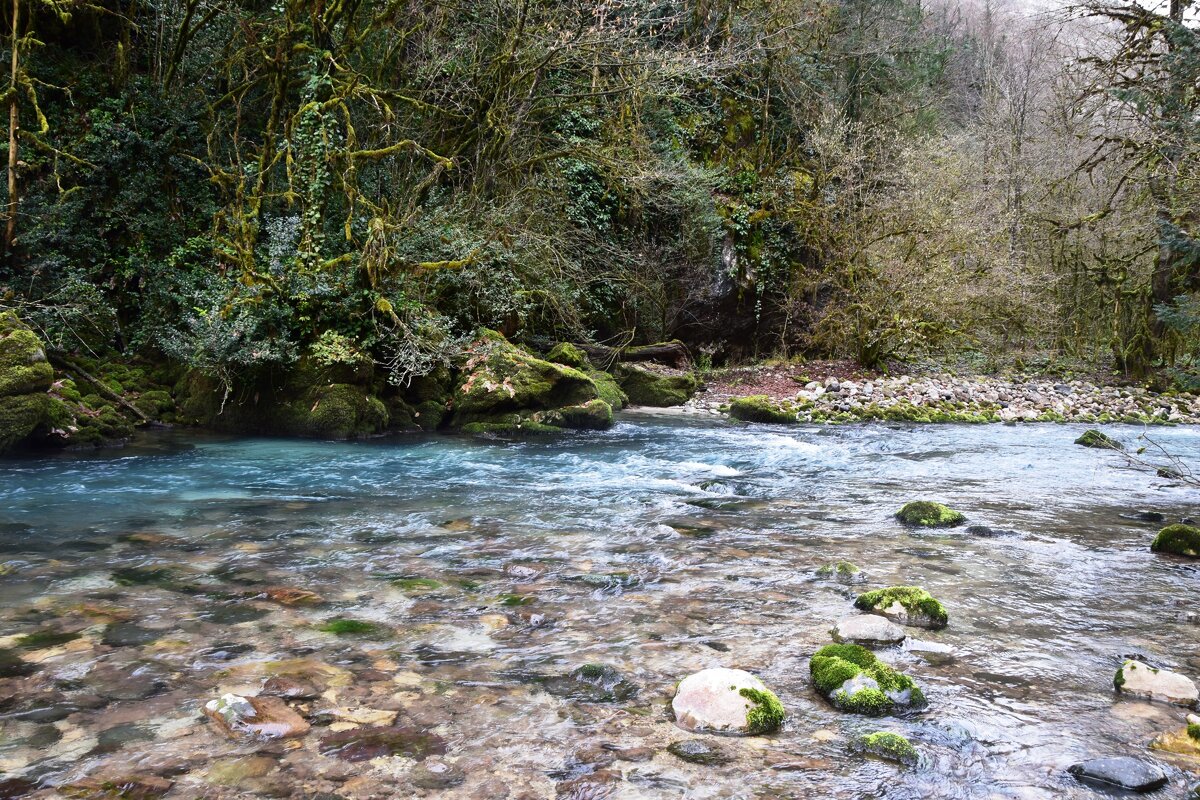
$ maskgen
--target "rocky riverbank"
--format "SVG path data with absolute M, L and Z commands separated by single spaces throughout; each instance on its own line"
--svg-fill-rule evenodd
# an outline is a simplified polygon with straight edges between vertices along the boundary
M 1010 378 L 986 376 L 919 375 L 838 377 L 798 375 L 789 369 L 764 369 L 739 372 L 733 380 L 720 375 L 684 406 L 685 410 L 701 413 L 726 413 L 746 421 L 836 423 L 875 420 L 913 422 L 1053 422 L 1165 424 L 1194 424 L 1200 422 L 1200 397 L 1191 393 L 1157 392 L 1143 387 L 1108 385 L 1089 379 Z

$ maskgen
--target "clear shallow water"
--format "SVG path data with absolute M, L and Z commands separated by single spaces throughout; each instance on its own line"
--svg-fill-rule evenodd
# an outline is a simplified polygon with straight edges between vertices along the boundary
M 49 787 L 91 775 L 158 774 L 176 782 L 168 797 L 313 796 L 325 791 L 345 797 L 1036 798 L 1097 796 L 1063 772 L 1086 755 L 1141 754 L 1154 734 L 1183 724 L 1178 708 L 1114 698 L 1110 682 L 1123 654 L 1137 653 L 1200 677 L 1200 565 L 1150 554 L 1148 544 L 1161 523 L 1137 517 L 1148 509 L 1176 519 L 1199 514 L 1196 492 L 1121 466 L 1117 456 L 1072 445 L 1082 426 L 859 426 L 787 429 L 629 415 L 613 431 L 519 444 L 436 436 L 349 444 L 158 434 L 120 452 L 0 462 L 0 642 L 38 665 L 33 675 L 0 678 L 0 770 Z M 927 713 L 904 719 L 873 720 L 836 713 L 811 691 L 806 661 L 862 589 L 816 578 L 815 569 L 842 558 L 868 572 L 867 586 L 921 583 L 947 605 L 952 624 L 938 633 L 909 629 L 915 638 L 944 645 L 949 654 L 886 649 L 882 657 L 915 677 L 931 700 Z M 719 740 L 734 760 L 725 766 L 692 766 L 664 750 L 687 737 L 664 713 L 675 681 L 708 665 L 753 670 L 780 695 L 791 716 L 778 736 Z M 322 696 L 297 704 L 317 725 L 303 740 L 254 744 L 227 741 L 198 713 L 203 703 L 225 690 L 255 691 L 273 673 L 309 681 Z M 350 762 L 320 752 L 330 731 L 392 722 L 440 735 L 459 785 L 436 789 L 412 758 Z M 890 518 L 903 501 L 939 499 L 1007 535 L 911 532 Z M 589 661 L 612 665 L 639 691 L 619 702 L 589 702 L 552 680 Z M 903 732 L 923 753 L 920 766 L 907 770 L 850 753 L 856 734 L 883 729 Z M 1200 430 L 1171 427 L 1154 437 L 1192 462 L 1200 458 Z M 325 604 L 293 608 L 263 598 L 267 586 L 316 591 Z M 316 628 L 335 616 L 375 622 L 376 636 L 336 636 Z M 1161 795 L 1180 797 L 1200 765 L 1162 761 L 1173 778 Z M 40 649 L 20 649 L 16 636 L 46 630 L 81 636 Z M 1130 443 L 1140 430 L 1115 428 L 1112 434 Z

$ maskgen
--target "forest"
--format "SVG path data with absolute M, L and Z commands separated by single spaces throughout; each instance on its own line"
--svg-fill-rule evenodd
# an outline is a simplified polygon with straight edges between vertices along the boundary
M 230 390 L 310 357 L 329 364 L 369 363 L 397 387 L 459 357 L 478 328 L 493 329 L 518 342 L 591 342 L 622 346 L 680 339 L 698 364 L 719 366 L 773 359 L 850 358 L 867 368 L 926 360 L 976 371 L 1069 363 L 1187 387 L 1196 382 L 1197 258 L 1200 38 L 1187 0 L 1163 8 L 1127 3 L 1036 10 L 998 4 L 873 0 L 615 0 L 604 2 L 337 0 L 318 2 L 15 0 L 2 19 L 10 55 L 8 173 L 0 307 L 16 311 L 54 354 L 160 363 L 203 373 Z

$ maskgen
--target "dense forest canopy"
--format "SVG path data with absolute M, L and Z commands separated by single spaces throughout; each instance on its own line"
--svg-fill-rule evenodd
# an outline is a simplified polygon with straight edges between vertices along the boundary
M 375 362 L 399 385 L 455 357 L 474 330 L 492 327 L 518 340 L 640 342 L 680 338 L 703 360 L 722 362 L 774 356 L 847 356 L 871 367 L 896 358 L 953 357 L 987 369 L 1021 358 L 1065 357 L 1112 365 L 1134 378 L 1165 365 L 1179 381 L 1191 381 L 1199 321 L 1200 28 L 1187 0 L 1156 6 L 1097 3 L 1052 13 L 950 0 L 663 0 L 439 2 L 435 0 L 14 0 L 2 17 L 11 71 L 3 304 L 33 323 L 53 350 L 163 356 L 227 382 L 308 356 L 326 363 Z

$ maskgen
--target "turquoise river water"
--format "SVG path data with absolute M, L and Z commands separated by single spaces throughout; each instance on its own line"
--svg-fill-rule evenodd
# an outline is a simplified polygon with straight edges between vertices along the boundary
M 1158 797 L 1183 797 L 1200 768 L 1148 751 L 1150 738 L 1183 722 L 1180 708 L 1116 697 L 1111 681 L 1123 655 L 1132 653 L 1200 678 L 1200 565 L 1148 551 L 1161 522 L 1200 514 L 1197 491 L 1126 466 L 1117 455 L 1072 445 L 1082 427 L 1065 425 L 770 427 L 628 413 L 611 431 L 516 443 L 434 435 L 340 444 L 151 433 L 124 449 L 0 463 L 0 797 L 55 797 L 55 788 L 152 775 L 166 797 L 453 798 L 1083 798 L 1099 796 L 1064 772 L 1084 756 L 1135 754 L 1160 763 L 1172 778 Z M 835 712 L 811 688 L 807 660 L 865 587 L 920 583 L 947 605 L 951 625 L 942 631 L 909 630 L 923 644 L 880 651 L 924 687 L 930 708 L 914 717 L 873 720 Z M 783 731 L 764 737 L 712 737 L 730 758 L 717 766 L 685 763 L 665 748 L 689 737 L 667 714 L 674 683 L 709 665 L 747 668 L 778 693 L 789 714 Z M 263 742 L 226 739 L 200 710 L 223 691 L 254 693 L 272 675 L 300 686 L 292 705 L 314 726 L 304 737 Z M 919 497 L 946 502 L 986 529 L 915 532 L 892 519 L 900 504 Z M 855 754 L 853 738 L 874 729 L 902 732 L 922 754 L 918 766 L 903 767 Z M 1153 431 L 1156 441 L 1193 463 L 1200 460 L 1200 429 L 1180 427 Z M 565 677 L 585 662 L 609 665 L 623 681 L 609 694 Z M 393 747 L 365 753 L 330 745 L 379 726 L 391 730 Z M 817 577 L 820 565 L 851 560 L 868 575 L 857 587 Z M 356 634 L 322 631 L 335 618 L 370 623 Z M 1109 433 L 1131 444 L 1141 429 L 1115 426 Z

